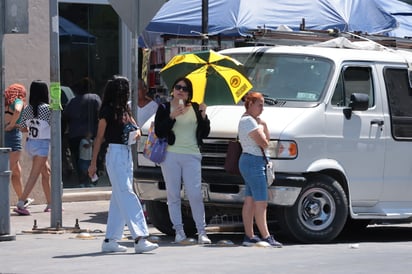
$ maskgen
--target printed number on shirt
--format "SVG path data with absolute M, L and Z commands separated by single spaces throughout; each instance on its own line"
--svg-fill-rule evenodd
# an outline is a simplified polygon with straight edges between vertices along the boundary
M 50 130 L 49 124 L 46 121 L 38 119 L 32 119 L 28 121 L 28 126 L 29 138 L 36 139 L 45 139 L 49 138 L 50 134 L 48 131 Z

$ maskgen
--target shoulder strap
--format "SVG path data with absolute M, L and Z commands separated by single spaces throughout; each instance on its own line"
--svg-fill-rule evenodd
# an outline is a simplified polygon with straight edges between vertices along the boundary
M 199 119 L 203 119 L 201 117 L 201 114 L 199 110 L 199 104 L 194 102 L 190 103 L 192 104 L 192 108 L 194 109 L 198 123 L 202 120 Z
M 262 152 L 263 156 L 263 157 L 266 163 L 267 164 L 268 164 L 268 160 L 266 156 L 263 148 L 261 146 L 260 148 Z

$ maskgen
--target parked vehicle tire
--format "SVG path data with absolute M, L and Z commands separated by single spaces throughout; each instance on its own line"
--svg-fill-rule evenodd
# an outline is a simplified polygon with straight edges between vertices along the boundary
M 144 201 L 148 218 L 151 224 L 155 227 L 161 232 L 167 235 L 174 236 L 175 234 L 172 223 L 171 223 L 166 202 L 156 201 L 148 201 Z M 196 234 L 196 228 L 189 209 L 186 206 L 182 205 L 182 217 L 185 231 L 188 236 Z
M 321 243 L 328 242 L 337 237 L 344 227 L 348 214 L 348 202 L 346 194 L 341 185 L 334 179 L 325 175 L 317 175 L 308 179 L 308 184 L 302 190 L 295 204 L 291 207 L 286 207 L 281 210 L 281 221 L 282 229 L 286 231 L 292 237 L 300 242 L 307 243 Z
M 159 231 L 168 235 L 174 235 L 175 233 L 172 227 L 172 224 L 169 217 L 168 208 L 166 203 L 165 202 L 155 201 L 144 201 L 146 208 L 147 216 L 150 221 L 151 224 L 159 230 Z

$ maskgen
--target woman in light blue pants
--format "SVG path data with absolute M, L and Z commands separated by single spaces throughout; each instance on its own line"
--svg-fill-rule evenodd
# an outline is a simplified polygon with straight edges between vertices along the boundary
M 127 251 L 127 247 L 121 245 L 116 241 L 121 240 L 125 224 L 126 223 L 134 240 L 134 245 L 135 253 L 139 253 L 151 251 L 159 247 L 157 244 L 151 242 L 146 239 L 149 234 L 144 214 L 140 202 L 133 190 L 133 164 L 130 144 L 140 137 L 140 132 L 131 114 L 131 110 L 127 103 L 130 96 L 130 91 L 129 82 L 127 78 L 119 76 L 115 76 L 107 82 L 104 92 L 102 104 L 99 114 L 99 120 L 97 133 L 94 143 L 91 162 L 88 171 L 88 175 L 92 178 L 95 174 L 97 170 L 96 163 L 101 146 L 104 140 L 108 144 L 108 148 L 106 154 L 106 168 L 112 187 L 112 194 L 111 198 L 105 239 L 102 244 L 102 252 L 123 252 Z
M 148 228 L 145 219 L 144 213 L 139 200 L 133 190 L 133 171 L 131 147 L 129 146 L 118 144 L 109 144 L 106 155 L 106 169 L 112 185 L 112 193 L 107 224 L 106 238 L 120 240 L 122 237 L 124 229 L 125 222 L 134 240 L 135 239 L 140 236 L 148 236 L 149 234 Z

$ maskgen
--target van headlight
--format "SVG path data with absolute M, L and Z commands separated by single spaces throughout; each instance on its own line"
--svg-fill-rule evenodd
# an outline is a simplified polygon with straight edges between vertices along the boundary
M 293 159 L 297 157 L 298 153 L 298 148 L 296 142 L 292 141 L 280 140 L 276 140 L 278 141 L 270 141 L 269 144 L 267 151 L 268 153 L 270 158 L 276 158 Z

